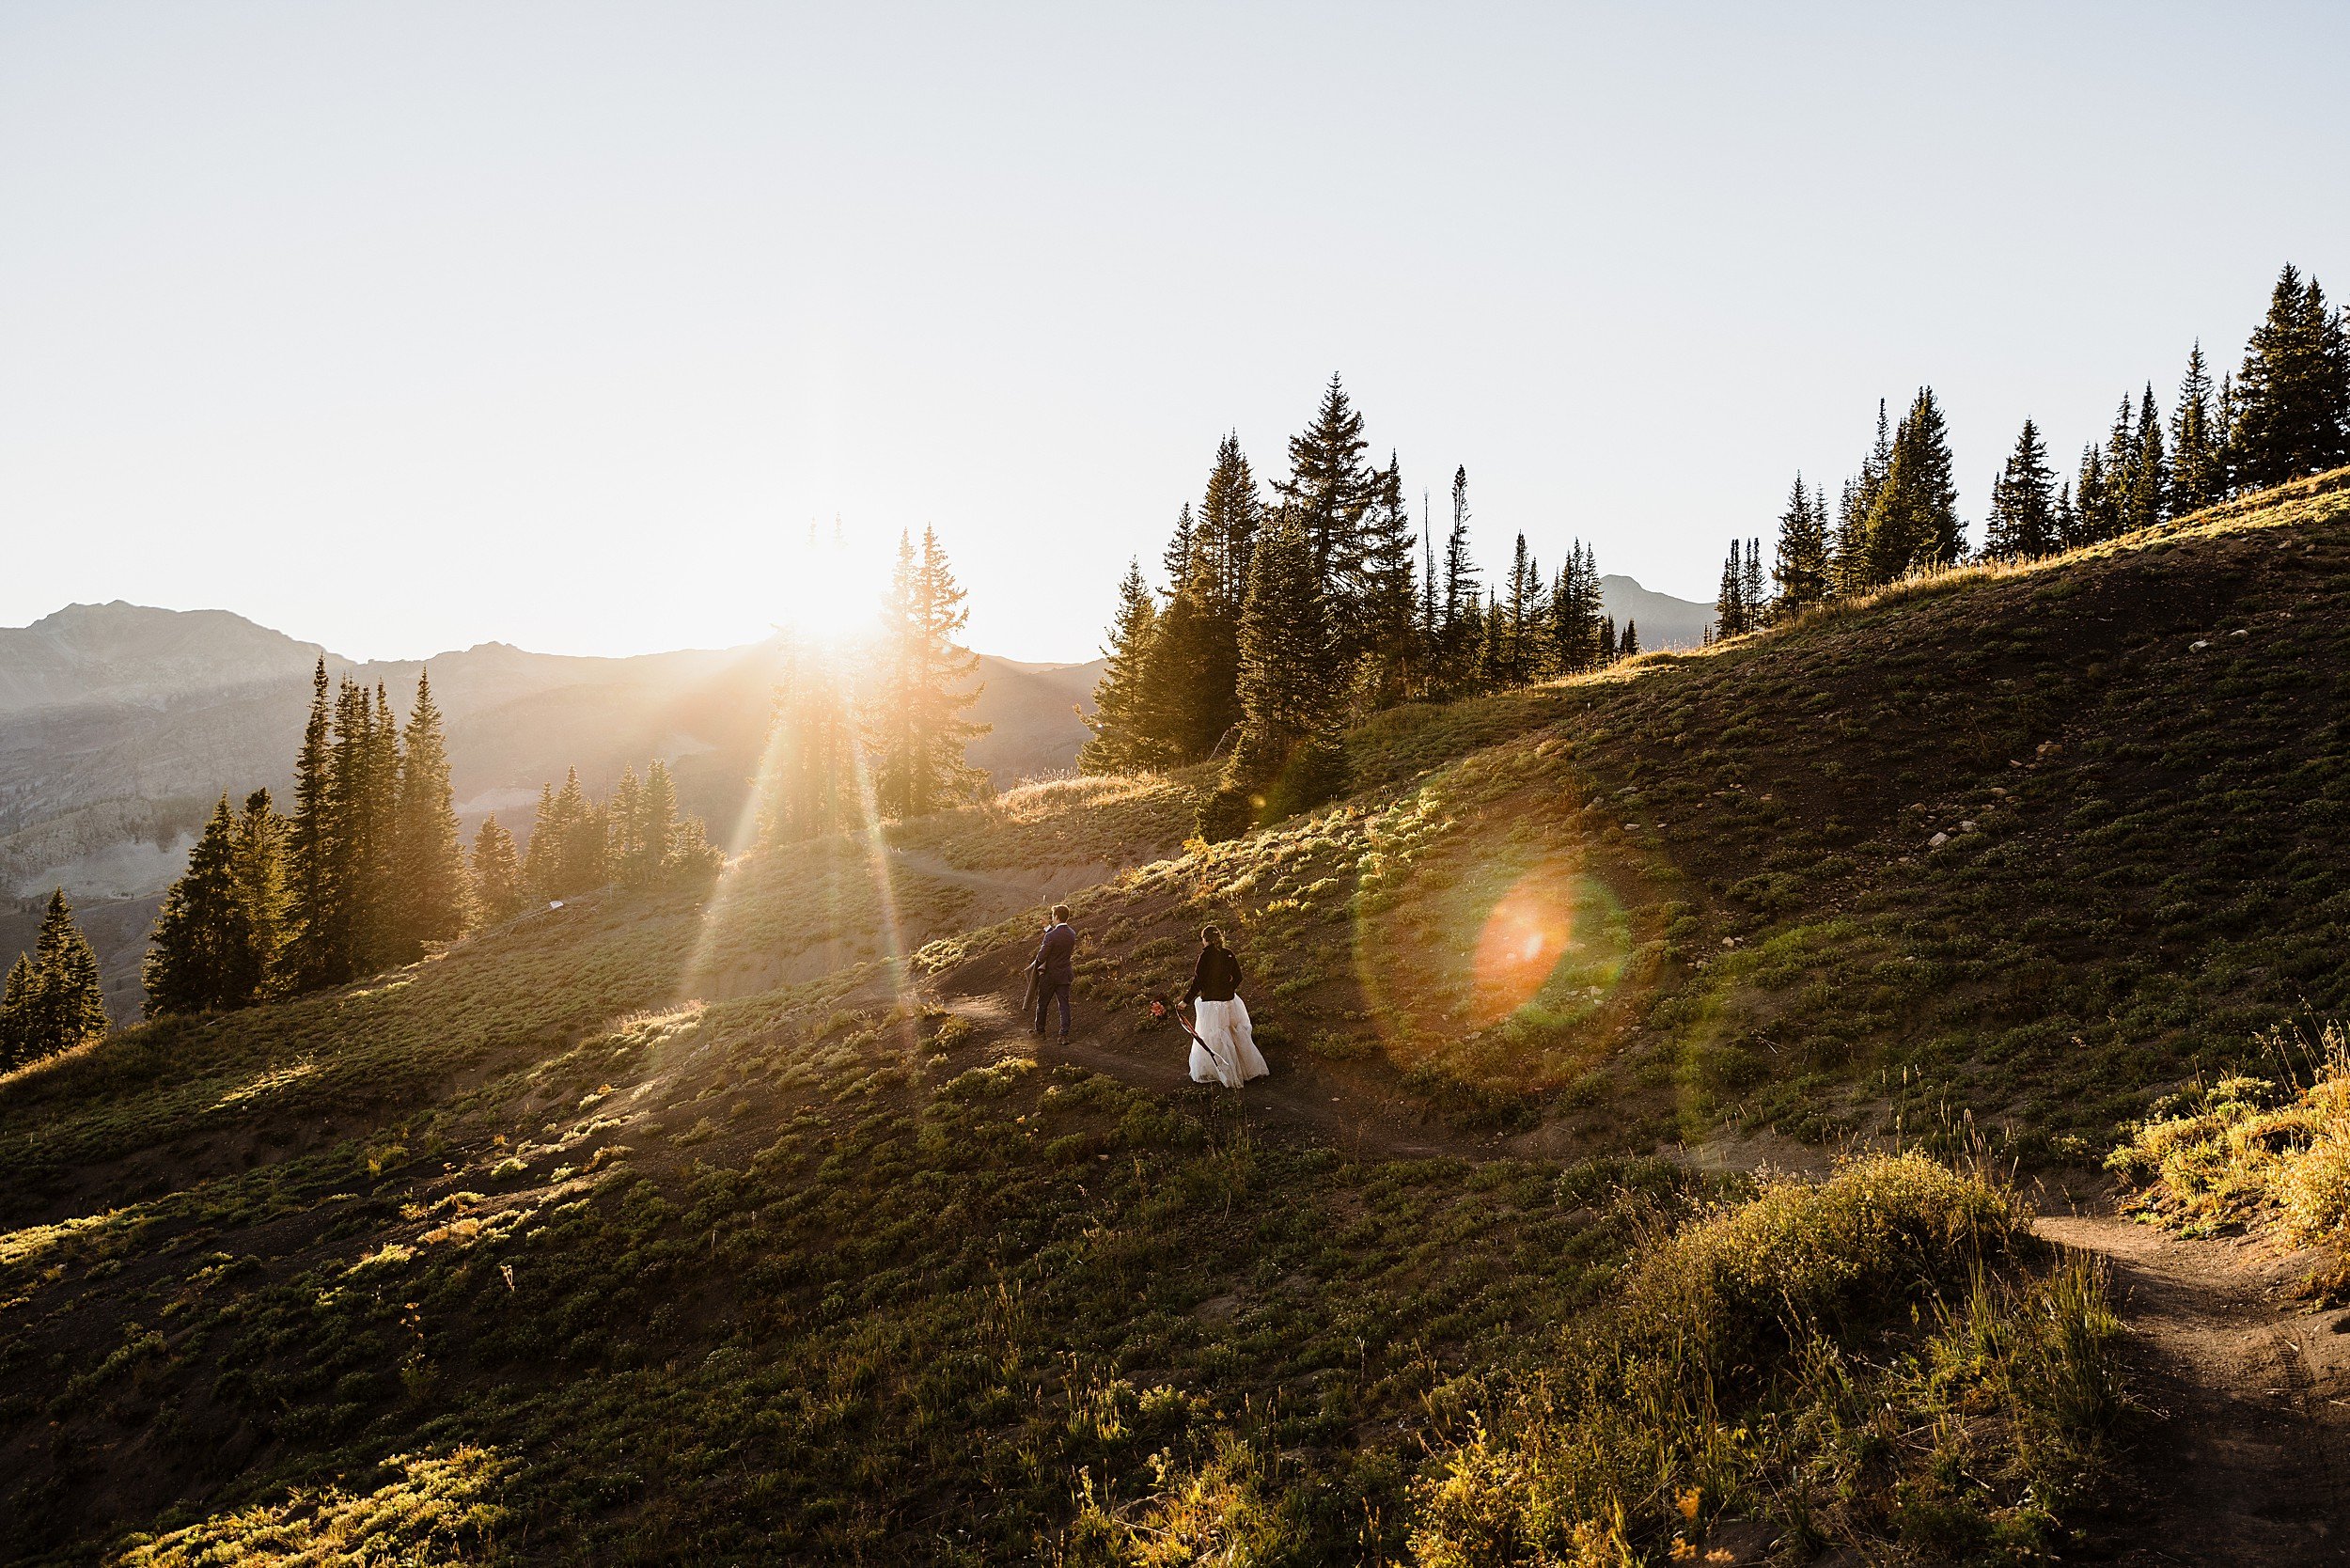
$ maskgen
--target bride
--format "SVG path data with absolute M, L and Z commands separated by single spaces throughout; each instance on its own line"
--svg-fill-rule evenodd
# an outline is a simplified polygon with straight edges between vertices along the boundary
M 1188 1069 L 1193 1081 L 1238 1089 L 1247 1080 L 1268 1074 L 1269 1068 L 1253 1042 L 1248 1011 L 1236 993 L 1242 977 L 1237 961 L 1226 948 L 1220 928 L 1210 924 L 1201 932 L 1202 947 L 1183 1000 L 1194 1006 L 1196 1020 Z

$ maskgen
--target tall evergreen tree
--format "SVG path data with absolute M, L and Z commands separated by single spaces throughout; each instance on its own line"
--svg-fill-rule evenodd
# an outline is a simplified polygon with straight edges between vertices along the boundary
M 1758 626 L 1766 622 L 1771 609 L 1762 564 L 1760 538 L 1750 538 L 1747 542 L 1744 560 L 1741 570 L 1741 588 L 1752 622 Z
M 525 882 L 534 895 L 555 896 L 560 874 L 560 857 L 566 822 L 557 804 L 557 795 L 552 783 L 544 783 L 536 806 L 532 828 L 523 857 Z
M 1733 539 L 1723 567 L 1716 597 L 1714 635 L 1716 640 L 1740 635 L 1754 628 L 1753 610 L 1747 597 L 1744 566 L 1744 552 L 1740 541 Z
M 20 1060 L 30 1060 L 68 1050 L 102 1036 L 109 1026 L 97 958 L 60 887 L 54 891 L 36 937 L 30 991 L 19 1039 Z
M 819 646 L 792 642 L 783 649 L 760 780 L 760 841 L 770 846 L 833 832 L 850 822 L 859 811 L 856 719 L 847 682 L 831 651 Z M 1131 574 L 1147 611 L 1150 595 L 1140 582 L 1138 564 Z
M 462 934 L 472 921 L 472 902 L 441 716 L 431 691 L 428 672 L 419 671 L 415 698 L 399 745 L 392 821 L 389 824 L 386 957 L 395 964 L 413 961 L 428 943 L 446 943 Z
M 1237 741 L 1216 792 L 1202 808 L 1200 829 L 1210 839 L 1231 838 L 1254 823 L 1273 820 L 1319 803 L 1342 786 L 1344 760 L 1338 739 L 1340 684 L 1325 600 L 1309 534 L 1293 514 L 1284 512 L 1259 537 L 1242 623 L 1240 686 L 1243 714 Z
M 253 966 L 259 979 L 256 1000 L 282 994 L 288 987 L 284 961 L 290 935 L 287 844 L 290 823 L 276 811 L 270 792 L 264 788 L 249 793 L 238 817 L 233 862 L 235 878 L 249 931 Z
M 1236 622 L 1245 600 L 1255 540 L 1262 525 L 1263 504 L 1250 465 L 1234 433 L 1228 433 L 1219 444 L 1198 516 L 1198 530 L 1199 551 L 1211 570 L 1214 590 L 1213 604 L 1215 615 Z
M 604 804 L 605 868 L 610 880 L 626 887 L 643 887 L 657 878 L 660 860 L 660 841 L 649 829 L 645 794 L 633 764 L 624 765 L 622 776 Z
M 1833 590 L 1831 541 L 1824 495 L 1808 488 L 1799 473 L 1791 491 L 1787 509 L 1780 516 L 1773 572 L 1780 605 L 1789 613 L 1824 603 Z
M 1955 562 L 1964 552 L 1963 530 L 1956 512 L 1956 494 L 1945 423 L 1931 387 L 1921 387 L 1894 434 L 1890 458 L 1863 520 L 1865 575 L 1870 585 L 1889 582 L 1921 567 Z
M 0 989 L 0 1073 L 10 1070 L 36 1055 L 32 1032 L 39 981 L 29 955 L 20 950 Z
M 2193 346 L 2171 418 L 2170 434 L 2172 500 L 2175 512 L 2185 514 L 2214 504 L 2226 497 L 2226 471 L 2224 444 L 2219 435 L 2214 404 L 2215 392 L 2198 340 Z
M 1614 646 L 1613 627 L 1606 616 L 1595 557 L 1590 546 L 1578 539 L 1571 543 L 1566 562 L 1553 587 L 1550 604 L 1553 662 L 1561 672 L 1576 673 L 1612 661 Z
M 2073 527 L 2064 541 L 2069 548 L 2114 538 L 2121 530 L 2122 505 L 2114 475 L 2110 473 L 2104 453 L 2092 443 L 2084 447 L 2075 488 Z
M 2240 371 L 2236 374 L 2228 460 L 2232 478 L 2238 489 L 2257 489 L 2350 463 L 2350 333 L 2340 312 L 2330 309 L 2315 277 L 2303 281 L 2296 268 L 2287 264 L 2274 286 L 2266 318 L 2251 336 Z
M 1159 616 L 1152 637 L 1144 684 L 1146 732 L 1170 760 L 1186 761 L 1208 756 L 1239 717 L 1239 646 L 1237 626 L 1214 612 L 1213 576 L 1205 562 L 1196 562 L 1190 577 L 1178 585 Z
M 1373 498 L 1374 479 L 1364 460 L 1363 421 L 1334 372 L 1311 425 L 1288 444 L 1292 475 L 1273 487 L 1308 542 L 1318 588 L 1334 607 L 1341 607 L 1345 587 L 1355 578 L 1360 560 L 1362 514 Z
M 2122 525 L 2124 531 L 2135 531 L 2154 526 L 2170 516 L 2170 467 L 2165 448 L 2162 421 L 2149 384 L 2145 386 L 2129 440 L 2128 463 L 2122 488 Z
M 470 856 L 471 878 L 482 917 L 492 923 L 507 920 L 520 912 L 525 899 L 523 875 L 513 837 L 491 815 L 484 820 L 474 839 Z
M 1480 584 L 1469 545 L 1467 487 L 1465 466 L 1457 467 L 1451 488 L 1452 522 L 1446 547 L 1441 615 L 1438 637 L 1439 682 L 1447 690 L 1465 685 L 1476 666 L 1478 647 L 1482 632 Z
M 258 999 L 265 980 L 236 872 L 237 820 L 224 793 L 192 850 L 185 872 L 167 889 L 144 963 L 145 1011 L 148 1017 L 243 1008 Z
M 1985 525 L 1984 555 L 1995 559 L 2020 560 L 2045 557 L 2060 547 L 2052 485 L 2054 477 L 2041 435 L 2033 420 L 2026 418 L 2015 446 L 1993 485 Z
M 288 989 L 324 983 L 335 968 L 332 949 L 337 924 L 334 897 L 337 882 L 334 867 L 337 841 L 332 778 L 334 762 L 328 678 L 322 656 L 314 668 L 312 700 L 295 768 L 294 810 L 288 835 L 289 901 Z
M 1846 480 L 1840 495 L 1833 549 L 1835 590 L 1843 594 L 1863 590 L 1875 583 L 1869 547 L 1869 521 L 1892 465 L 1894 449 L 1887 402 L 1880 400 L 1874 442 L 1857 476 Z
M 1619 643 L 1618 655 L 1622 660 L 1631 658 L 1642 651 L 1638 639 L 1636 620 L 1627 617 Z
M 1398 459 L 1392 452 L 1388 466 L 1375 475 L 1371 497 L 1361 518 L 1356 574 L 1350 599 L 1349 632 L 1340 638 L 1341 654 L 1351 654 L 1357 666 L 1355 688 L 1366 708 L 1384 708 L 1404 699 L 1418 687 L 1421 675 L 1418 624 L 1419 606 L 1415 567 L 1418 541 L 1411 525 Z
M 1110 774 L 1166 766 L 1174 760 L 1169 746 L 1158 732 L 1149 685 L 1159 611 L 1137 561 L 1133 561 L 1120 584 L 1119 605 L 1104 648 L 1104 668 L 1094 691 L 1095 713 L 1086 721 L 1092 733 L 1079 751 L 1079 770 L 1091 774 Z
M 1505 596 L 1501 602 L 1500 659 L 1496 674 L 1501 684 L 1522 684 L 1544 674 L 1550 638 L 1548 595 L 1537 562 L 1522 531 L 1517 535 Z
M 926 527 L 918 552 L 909 537 L 902 537 L 885 606 L 881 681 L 867 720 L 875 797 L 882 810 L 900 818 L 918 816 L 976 796 L 985 784 L 985 775 L 965 761 L 966 744 L 987 729 L 962 717 L 979 694 L 969 682 L 979 660 L 958 641 L 968 620 L 964 590 L 957 584 L 934 529 Z
M 1185 582 L 1189 577 L 1197 545 L 1197 531 L 1190 505 L 1186 502 L 1181 507 L 1175 529 L 1163 554 L 1162 568 L 1170 587 Z

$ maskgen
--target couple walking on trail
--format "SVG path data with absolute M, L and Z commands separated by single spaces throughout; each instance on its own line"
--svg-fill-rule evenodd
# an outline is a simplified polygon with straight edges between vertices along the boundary
M 1248 1011 L 1237 992 L 1243 977 L 1237 960 L 1227 948 L 1220 928 L 1211 925 L 1201 930 L 1201 947 L 1189 985 L 1180 1004 L 1153 1001 L 1154 1015 L 1172 1015 L 1192 1041 L 1188 1074 L 1195 1082 L 1238 1089 L 1248 1080 L 1269 1074 L 1269 1069 L 1254 1042 Z M 1056 905 L 1028 971 L 1034 1034 L 1042 1036 L 1057 1005 L 1059 1042 L 1066 1043 L 1070 1035 L 1073 955 L 1077 943 L 1067 905 Z M 1184 1020 L 1183 1005 L 1192 1006 L 1195 1021 Z

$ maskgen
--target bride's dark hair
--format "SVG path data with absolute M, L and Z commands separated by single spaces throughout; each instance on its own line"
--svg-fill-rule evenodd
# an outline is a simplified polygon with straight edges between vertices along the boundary
M 1223 934 L 1216 925 L 1209 925 L 1202 928 L 1200 934 L 1203 944 L 1211 947 L 1221 948 L 1223 944 Z

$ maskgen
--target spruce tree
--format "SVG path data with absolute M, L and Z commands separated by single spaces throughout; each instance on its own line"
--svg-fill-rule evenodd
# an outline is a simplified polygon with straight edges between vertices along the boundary
M 775 689 L 768 739 L 758 781 L 760 840 L 769 846 L 834 832 L 858 815 L 856 722 L 846 680 L 829 650 L 809 644 L 787 644 L 781 651 L 778 682 Z M 1147 612 L 1151 601 L 1137 566 L 1129 574 Z
M 9 1071 L 33 1057 L 32 1030 L 39 987 L 38 977 L 28 954 L 20 951 L 0 990 L 0 1072 Z
M 1956 494 L 1945 423 L 1931 387 L 1921 387 L 1893 437 L 1890 459 L 1870 502 L 1862 525 L 1866 582 L 1872 585 L 1893 581 L 1917 569 L 1957 561 L 1965 549 L 1962 528 L 1956 513 Z
M 1477 622 L 1478 639 L 1469 684 L 1471 690 L 1489 691 L 1500 689 L 1510 683 L 1512 674 L 1507 633 L 1507 619 L 1496 593 L 1488 588 Z
M 641 886 L 660 885 L 680 870 L 677 855 L 682 825 L 674 784 L 665 762 L 656 757 L 650 761 L 645 782 L 635 810 L 634 862 L 622 867 L 622 875 Z
M 1262 523 L 1263 506 L 1250 464 L 1238 444 L 1236 433 L 1228 433 L 1219 444 L 1198 519 L 1198 549 L 1211 570 L 1214 591 L 1213 604 L 1216 616 L 1236 622 L 1245 601 L 1254 543 Z
M 1479 643 L 1483 630 L 1480 614 L 1480 583 L 1469 546 L 1467 484 L 1465 466 L 1457 467 L 1451 488 L 1452 522 L 1446 547 L 1440 628 L 1438 633 L 1439 683 L 1448 690 L 1467 685 L 1476 666 Z
M 1614 664 L 1619 657 L 1618 631 L 1612 617 L 1603 618 L 1601 625 L 1598 664 L 1603 667 Z
M 471 899 L 441 716 L 431 695 L 428 673 L 420 670 L 415 696 L 398 752 L 393 818 L 389 825 L 386 956 L 391 963 L 413 962 L 429 943 L 446 943 L 462 934 L 471 921 Z
M 2047 454 L 2035 422 L 2026 418 L 2015 446 L 1993 485 L 1985 525 L 1984 555 L 1996 560 L 2025 560 L 2046 556 L 2060 548 Z
M 606 829 L 606 865 L 610 880 L 624 886 L 644 886 L 657 876 L 660 856 L 658 840 L 649 832 L 645 799 L 633 764 L 624 766 L 622 776 L 604 805 L 603 816 Z
M 337 922 L 333 902 L 336 886 L 332 736 L 328 678 L 322 656 L 314 669 L 312 700 L 295 768 L 294 808 L 287 841 L 289 876 L 287 989 L 296 990 L 321 983 L 333 966 L 329 952 Z
M 1174 760 L 1171 749 L 1156 731 L 1149 684 L 1159 610 L 1136 561 L 1133 561 L 1120 586 L 1120 601 L 1104 651 L 1105 664 L 1094 692 L 1095 713 L 1086 721 L 1092 733 L 1077 756 L 1081 773 L 1111 774 L 1167 766 Z
M 2092 443 L 2084 447 L 2075 489 L 2072 527 L 2064 541 L 2070 548 L 2112 538 L 2120 531 L 2121 506 L 2102 451 Z
M 2266 318 L 2251 336 L 2240 371 L 2234 377 L 2228 461 L 2232 479 L 2238 490 L 2263 488 L 2350 463 L 2350 333 L 2339 312 L 2330 310 L 2315 277 L 2303 281 L 2296 268 L 2287 264 L 2274 286 Z
M 1627 618 L 1619 642 L 1618 654 L 1620 659 L 1629 659 L 1641 651 L 1635 620 Z
M 266 975 L 251 925 L 249 909 L 237 875 L 238 824 L 227 794 L 223 794 L 189 855 L 186 871 L 171 885 L 161 906 L 144 964 L 145 1014 L 149 1017 L 243 1008 L 259 999 Z
M 1242 621 L 1240 687 L 1243 714 L 1237 740 L 1216 792 L 1201 809 L 1200 831 L 1210 839 L 1230 838 L 1251 825 L 1309 808 L 1343 787 L 1343 754 L 1336 735 L 1340 685 L 1324 596 L 1309 534 L 1294 516 L 1284 512 L 1259 538 Z
M 1238 629 L 1214 611 L 1212 576 L 1205 562 L 1196 562 L 1190 577 L 1181 583 L 1159 614 L 1151 644 L 1143 689 L 1144 731 L 1166 757 L 1174 761 L 1190 761 L 1209 755 L 1238 717 Z
M 471 878 L 482 917 L 490 923 L 503 922 L 519 913 L 524 903 L 524 881 L 514 839 L 493 815 L 485 819 L 474 839 L 470 858 Z
M 1824 498 L 1808 489 L 1799 473 L 1791 491 L 1787 510 L 1781 513 L 1773 570 L 1779 604 L 1789 614 L 1825 602 L 1832 589 L 1831 543 Z
M 2193 346 L 2171 418 L 2170 433 L 2172 501 L 2175 512 L 2182 515 L 2208 507 L 2226 497 L 2225 452 L 2217 426 L 2214 404 L 2215 393 L 2198 340 Z
M 2082 541 L 2082 525 L 2079 513 L 2074 500 L 2072 480 L 2066 480 L 2060 485 L 2052 514 L 2052 537 L 2057 549 L 2068 548 Z
M 1355 580 L 1350 597 L 1350 633 L 1340 637 L 1340 651 L 1364 666 L 1356 672 L 1355 688 L 1365 707 L 1376 710 L 1405 699 L 1419 682 L 1418 593 L 1414 572 L 1418 540 L 1412 528 L 1398 459 L 1392 452 L 1388 466 L 1375 474 L 1371 497 L 1361 516 Z
M 249 793 L 238 819 L 234 854 L 234 873 L 251 945 L 252 964 L 258 979 L 255 1000 L 281 995 L 289 988 L 284 960 L 290 937 L 287 845 L 290 823 L 276 811 L 269 792 L 265 788 Z
M 1885 400 L 1880 400 L 1874 442 L 1857 475 L 1845 482 L 1840 496 L 1833 552 L 1836 592 L 1849 594 L 1874 586 L 1876 579 L 1871 557 L 1869 521 L 1892 465 L 1894 447 Z
M 1742 546 L 1734 538 L 1724 564 L 1717 591 L 1714 634 L 1718 640 L 1742 635 L 1752 629 L 1749 604 L 1747 601 Z
M 1562 673 L 1577 673 L 1610 661 L 1614 643 L 1612 628 L 1605 615 L 1595 557 L 1590 547 L 1578 539 L 1571 543 L 1567 558 L 1552 588 L 1550 606 L 1552 662 Z
M 564 824 L 558 813 L 556 793 L 551 782 L 543 785 L 536 806 L 531 833 L 525 851 L 524 872 L 525 884 L 534 894 L 550 897 L 559 877 L 559 866 Z
M 1742 595 L 1747 606 L 1750 623 L 1758 626 L 1766 623 L 1771 610 L 1762 561 L 1760 538 L 1750 538 L 1747 542 L 1745 557 L 1741 571 L 1741 586 Z
M 1274 486 L 1283 508 L 1308 541 L 1318 588 L 1333 610 L 1343 610 L 1347 586 L 1353 582 L 1360 562 L 1362 513 L 1373 498 L 1374 478 L 1364 461 L 1363 421 L 1334 372 L 1311 425 L 1289 442 L 1291 476 Z
M 33 983 L 22 1049 L 23 1059 L 33 1059 L 69 1050 L 104 1035 L 109 1026 L 97 957 L 73 917 L 61 886 L 54 891 L 38 933 L 33 959 Z
M 2145 386 L 2129 443 L 2128 465 L 2122 490 L 2122 530 L 2136 531 L 2155 526 L 2170 516 L 2170 468 L 2165 448 L 2162 421 L 2149 384 Z
M 968 742 L 987 729 L 962 717 L 979 694 L 969 682 L 979 662 L 958 640 L 967 621 L 966 596 L 955 580 L 934 529 L 926 527 L 918 552 L 909 537 L 902 537 L 885 605 L 881 680 L 868 720 L 869 745 L 873 755 L 873 789 L 880 808 L 900 819 L 919 816 L 976 796 L 985 786 L 985 775 L 968 765 L 964 756 Z
M 546 890 L 551 897 L 576 896 L 601 887 L 610 880 L 607 821 L 601 805 L 589 797 L 573 768 L 568 769 L 565 783 L 553 796 L 550 825 L 552 829 L 551 882 Z

